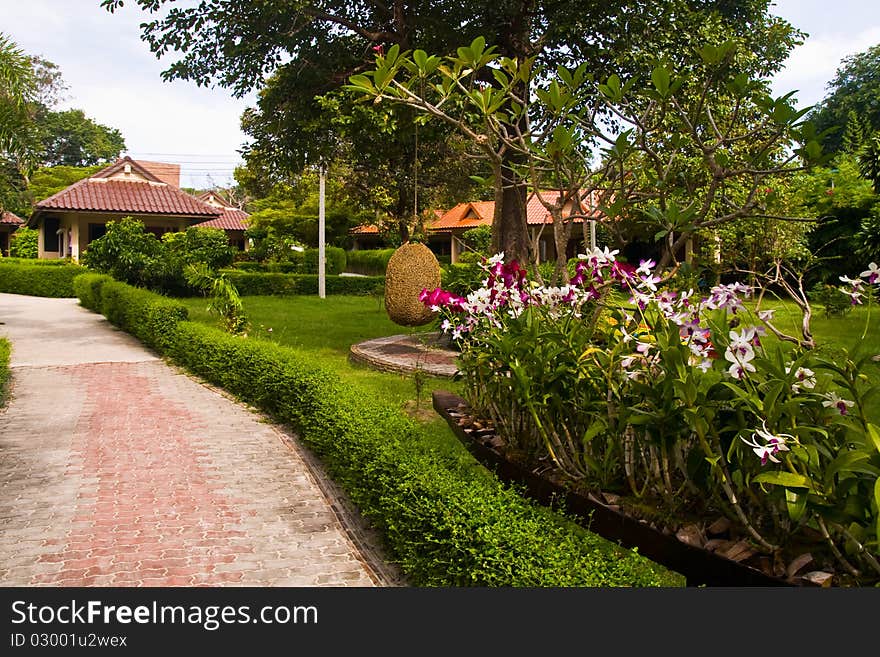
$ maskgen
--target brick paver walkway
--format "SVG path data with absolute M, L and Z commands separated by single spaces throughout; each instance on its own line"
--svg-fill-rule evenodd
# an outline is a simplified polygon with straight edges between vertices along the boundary
M 339 511 L 342 507 L 294 440 L 250 410 L 163 363 L 131 339 L 68 300 L 37 300 L 0 294 L 0 331 L 13 341 L 13 398 L 0 416 L 0 586 L 132 586 L 245 585 L 249 586 L 382 585 L 391 583 L 370 550 L 360 550 L 357 531 Z M 70 340 L 59 345 L 49 337 L 59 321 Z M 62 364 L 50 365 L 40 362 L 47 350 Z M 117 362 L 86 362 L 112 352 Z M 46 349 L 34 348 L 35 334 Z

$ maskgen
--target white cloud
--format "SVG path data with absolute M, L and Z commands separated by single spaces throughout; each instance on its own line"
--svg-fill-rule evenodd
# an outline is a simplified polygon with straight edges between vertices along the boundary
M 801 106 L 812 105 L 822 100 L 826 93 L 826 86 L 834 77 L 844 58 L 864 51 L 880 42 L 880 26 L 870 26 L 854 34 L 836 33 L 827 33 L 815 38 L 808 38 L 805 43 L 794 50 L 787 61 L 785 69 L 775 76 L 772 87 L 775 93 L 780 95 L 798 89 L 796 96 Z

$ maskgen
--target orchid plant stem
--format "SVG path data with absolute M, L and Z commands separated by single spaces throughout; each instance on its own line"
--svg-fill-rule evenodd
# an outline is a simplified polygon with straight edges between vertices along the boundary
M 835 543 L 828 530 L 823 518 L 820 516 L 817 517 L 817 523 L 823 536 L 828 544 L 833 554 L 847 571 L 850 574 L 855 577 L 859 577 L 860 573 L 854 566 L 853 567 L 841 552 Z
M 724 452 L 721 448 L 720 441 L 716 431 L 712 431 L 715 446 L 717 451 L 713 451 L 702 432 L 698 430 L 697 433 L 704 450 L 709 457 L 718 456 L 717 466 L 721 471 L 721 484 L 738 518 L 745 528 L 760 545 L 771 552 L 776 551 L 778 547 L 768 542 L 754 527 L 743 510 L 732 487 L 732 479 Z

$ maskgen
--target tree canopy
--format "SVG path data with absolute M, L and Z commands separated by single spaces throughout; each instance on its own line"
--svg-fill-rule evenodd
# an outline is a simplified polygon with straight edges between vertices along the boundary
M 867 137 L 871 132 L 880 130 L 880 43 L 865 51 L 844 59 L 834 78 L 827 84 L 828 94 L 814 109 L 814 119 L 819 131 L 834 130 L 822 141 L 825 149 L 832 152 L 837 152 L 844 149 L 848 124 L 855 120 L 861 124 L 857 129 Z
M 583 63 L 599 78 L 614 72 L 649 74 L 657 57 L 667 55 L 678 72 L 686 73 L 708 25 L 743 43 L 737 64 L 746 73 L 760 79 L 777 70 L 801 35 L 787 23 L 769 13 L 770 0 L 634 0 L 624 3 L 586 3 L 574 0 L 431 0 L 364 1 L 324 0 L 293 2 L 286 0 L 204 0 L 196 5 L 183 6 L 171 0 L 133 0 L 151 16 L 143 25 L 142 37 L 157 56 L 178 54 L 162 74 L 167 79 L 187 79 L 202 85 L 218 84 L 241 96 L 251 89 L 267 87 L 258 110 L 245 117 L 245 129 L 255 138 L 260 159 L 289 168 L 334 149 L 332 114 L 314 99 L 339 89 L 351 76 L 369 69 L 376 51 L 396 46 L 444 55 L 482 35 L 501 55 L 521 60 L 532 56 L 547 65 Z M 508 179 L 497 202 L 496 245 L 513 257 L 526 257 L 531 248 L 526 232 L 524 213 L 525 186 L 510 155 L 503 155 L 502 172 Z M 124 5 L 124 0 L 101 0 L 110 12 Z M 484 82 L 494 84 L 491 74 Z M 523 80 L 525 92 L 531 81 Z

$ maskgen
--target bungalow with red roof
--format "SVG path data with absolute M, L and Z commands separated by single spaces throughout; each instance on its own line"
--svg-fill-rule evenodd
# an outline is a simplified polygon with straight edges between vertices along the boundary
M 451 263 L 457 262 L 461 253 L 467 248 L 461 238 L 466 231 L 481 225 L 492 226 L 495 206 L 494 200 L 462 203 L 447 211 L 427 228 L 429 244 L 435 252 L 451 255 Z M 539 261 L 554 260 L 556 252 L 552 226 L 553 222 L 551 215 L 536 194 L 532 193 L 527 200 L 526 215 L 530 238 L 536 246 Z M 578 226 L 573 228 L 567 251 L 567 257 L 575 257 L 583 242 L 582 219 L 578 218 L 573 220 Z M 588 214 L 598 219 L 601 215 L 597 208 L 598 200 L 594 191 L 588 199 L 589 211 L 586 206 L 582 208 L 580 214 Z M 542 192 L 545 201 L 554 202 L 558 197 L 558 192 Z M 571 200 L 563 208 L 564 214 L 570 214 L 572 209 Z
M 179 165 L 132 160 L 126 156 L 102 170 L 37 203 L 27 223 L 31 227 L 39 229 L 38 257 L 47 259 L 69 257 L 77 260 L 90 242 L 105 234 L 107 222 L 129 216 L 143 221 L 145 229 L 159 236 L 166 232 L 182 231 L 191 226 L 218 218 L 223 214 L 222 210 L 179 189 Z
M 247 243 L 245 237 L 245 231 L 248 226 L 249 213 L 232 205 L 216 191 L 207 191 L 195 197 L 203 202 L 222 211 L 219 217 L 196 224 L 197 227 L 205 227 L 222 229 L 226 234 L 232 246 L 242 251 L 247 249 Z
M 14 232 L 21 226 L 25 224 L 24 220 L 11 212 L 4 210 L 0 212 L 0 255 L 5 256 L 9 255 L 10 236 Z

